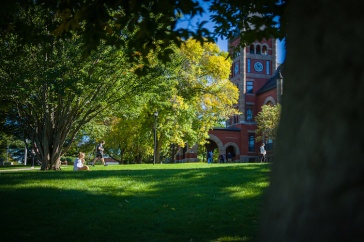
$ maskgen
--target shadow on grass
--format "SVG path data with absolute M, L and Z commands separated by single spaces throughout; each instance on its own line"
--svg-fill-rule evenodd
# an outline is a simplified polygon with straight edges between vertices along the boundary
M 95 170 L 91 172 L 75 172 L 71 171 L 53 172 L 19 172 L 0 174 L 0 216 L 2 221 L 1 232 L 3 241 L 252 241 L 256 237 L 259 212 L 261 208 L 262 193 L 267 186 L 269 169 L 269 165 L 257 165 L 253 166 L 233 166 L 184 169 L 172 168 L 131 170 L 124 167 L 119 170 Z

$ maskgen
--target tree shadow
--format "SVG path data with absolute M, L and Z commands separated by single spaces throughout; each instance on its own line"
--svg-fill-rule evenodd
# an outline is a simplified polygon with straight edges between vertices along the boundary
M 245 169 L 229 166 L 227 167 L 213 167 L 198 169 L 106 170 L 87 172 L 23 172 L 19 172 L 6 176 L 0 175 L 0 193 L 2 198 L 0 204 L 3 208 L 0 213 L 3 221 L 7 221 L 1 228 L 4 241 L 103 241 L 247 241 L 252 241 L 256 236 L 258 219 L 264 186 L 258 184 L 267 182 L 268 166 L 249 166 Z M 74 183 L 74 189 L 55 185 L 64 179 Z M 21 184 L 34 182 L 34 187 Z

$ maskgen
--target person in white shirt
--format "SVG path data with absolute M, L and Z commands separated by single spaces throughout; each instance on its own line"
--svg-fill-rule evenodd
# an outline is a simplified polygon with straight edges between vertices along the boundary
M 74 166 L 73 170 L 75 171 L 82 170 L 89 170 L 89 167 L 86 165 L 84 165 L 85 161 L 84 159 L 85 157 L 85 153 L 81 152 L 79 152 L 78 157 L 74 162 Z
M 260 147 L 261 162 L 265 162 L 266 158 L 266 151 L 264 147 L 265 145 L 263 142 Z

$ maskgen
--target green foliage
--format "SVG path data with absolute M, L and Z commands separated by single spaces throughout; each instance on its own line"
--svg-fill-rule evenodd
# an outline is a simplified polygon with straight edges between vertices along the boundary
M 287 4 L 286 0 L 279 1 L 273 0 L 263 0 L 257 1 L 253 0 L 245 1 L 221 0 L 213 0 L 208 10 L 211 12 L 211 19 L 215 24 L 215 36 L 223 36 L 229 39 L 240 37 L 240 42 L 236 51 L 238 51 L 239 47 L 243 47 L 258 40 L 273 38 L 283 39 L 286 35 L 286 27 L 287 23 L 284 14 Z
M 262 106 L 262 111 L 258 113 L 258 114 L 255 118 L 256 123 L 257 121 L 256 140 L 258 141 L 263 140 L 264 143 L 267 139 L 270 139 L 275 140 L 277 136 L 277 133 L 280 119 L 281 111 L 281 106 L 282 105 L 278 104 L 273 106 L 267 105 Z
M 287 1 L 264 0 L 258 1 L 253 0 L 245 1 L 221 0 L 208 1 L 208 5 L 200 1 L 185 0 L 181 1 L 176 0 L 168 1 L 142 0 L 135 2 L 119 0 L 95 1 L 90 0 L 80 1 L 51 1 L 47 0 L 27 1 L 13 1 L 5 0 L 4 7 L 0 11 L 0 33 L 10 33 L 23 25 L 14 25 L 8 21 L 13 16 L 17 14 L 20 7 L 35 5 L 46 7 L 49 15 L 54 19 L 59 19 L 56 23 L 49 26 L 48 31 L 61 38 L 68 38 L 73 30 L 80 33 L 85 44 L 81 47 L 86 54 L 98 48 L 99 44 L 104 41 L 108 44 L 120 47 L 127 47 L 129 57 L 136 57 L 135 52 L 139 53 L 147 60 L 148 54 L 159 49 L 158 58 L 165 61 L 169 60 L 170 54 L 174 51 L 170 47 L 171 43 L 181 46 L 182 41 L 192 37 L 202 43 L 207 40 L 211 42 L 218 37 L 232 38 L 241 36 L 241 46 L 252 42 L 257 39 L 274 37 L 281 39 L 285 37 L 286 21 L 283 14 L 287 5 Z M 215 24 L 215 29 L 211 31 L 205 27 L 206 21 L 199 23 L 195 29 L 187 27 L 178 27 L 178 21 L 188 21 L 204 13 L 205 10 L 212 12 L 211 19 Z M 120 38 L 120 34 L 125 35 L 133 34 L 133 38 Z M 203 5 L 207 5 L 208 9 L 203 10 Z M 28 37 L 33 38 L 32 31 Z M 239 31 L 244 29 L 244 33 Z M 29 38 L 24 38 L 25 42 Z M 40 22 L 42 18 L 38 18 Z
M 4 161 L 8 160 L 12 162 L 22 162 L 24 161 L 25 147 L 24 141 L 19 138 L 19 137 L 15 135 L 10 135 L 4 134 L 1 136 L 0 143 L 0 165 Z
M 102 116 L 97 116 L 89 122 L 82 126 L 82 127 L 75 137 L 70 147 L 67 151 L 66 155 L 72 155 L 76 156 L 80 151 L 85 153 L 86 157 L 93 157 L 95 154 L 95 147 L 101 140 L 105 140 L 105 135 L 109 132 L 110 128 L 110 117 L 107 117 L 112 113 L 110 112 Z
M 169 82 L 150 76 L 143 81 L 159 80 L 166 84 L 151 89 L 156 90 L 166 90 L 167 94 L 165 99 L 151 95 L 150 107 L 142 112 L 150 115 L 157 110 L 161 113 L 159 132 L 160 146 L 157 150 L 167 150 L 168 142 L 177 144 L 203 142 L 208 128 L 222 120 L 230 113 L 231 104 L 227 98 L 232 91 L 231 84 L 222 78 L 227 70 L 221 59 L 228 54 L 218 54 L 214 45 L 204 45 L 204 49 L 195 48 L 196 44 L 191 41 L 187 47 L 182 46 L 182 42 L 192 36 L 201 43 L 212 40 L 212 34 L 200 24 L 196 31 L 175 28 L 177 23 L 181 17 L 198 15 L 204 11 L 199 2 L 189 1 L 140 1 L 133 3 L 126 1 L 31 1 L 6 1 L 6 8 L 1 9 L 0 26 L 0 50 L 2 54 L 0 60 L 0 87 L 2 91 L 0 98 L 12 105 L 7 111 L 7 119 L 12 110 L 11 120 L 23 135 L 37 145 L 37 157 L 44 162 L 44 169 L 57 166 L 59 158 L 70 149 L 76 139 L 78 144 L 72 147 L 71 154 L 80 149 L 90 149 L 92 142 L 99 134 L 86 138 L 87 128 L 80 134 L 86 124 L 96 117 L 110 112 L 110 106 L 114 106 L 126 97 L 143 91 L 152 87 L 146 83 L 142 83 L 133 74 L 137 73 L 147 75 L 152 68 Z M 245 29 L 241 34 L 243 44 L 264 37 L 284 37 L 284 19 L 279 19 L 286 5 L 286 1 L 265 1 L 261 2 L 249 1 L 243 3 L 232 1 L 212 1 L 209 9 L 215 13 L 211 19 L 217 23 L 216 34 L 232 38 L 237 30 Z M 129 61 L 150 63 L 151 59 L 163 60 L 155 66 L 145 65 L 132 66 Z M 188 50 L 184 55 L 173 44 Z M 173 57 L 175 59 L 172 64 L 164 62 Z M 202 52 L 212 54 L 199 56 Z M 217 104 L 225 104 L 225 109 Z M 167 103 L 173 101 L 173 106 Z M 248 15 L 252 12 L 258 14 Z
M 2 231 L 8 231 L 1 236 L 4 241 L 79 241 L 99 241 L 106 238 L 110 241 L 255 241 L 257 237 L 259 217 L 262 206 L 263 193 L 268 186 L 269 164 L 214 164 L 191 163 L 187 164 L 145 165 L 115 165 L 91 167 L 91 171 L 72 171 L 72 166 L 62 166 L 62 172 L 51 172 L 45 173 L 38 170 L 0 172 L 0 182 L 1 204 L 0 217 L 5 221 L 12 221 L 2 225 Z M 77 224 L 77 233 L 71 233 Z M 44 209 L 52 205 L 55 209 Z M 97 217 L 97 223 L 92 221 Z M 37 226 L 28 226 L 35 223 Z
M 73 165 L 73 163 L 76 158 L 77 157 L 63 157 L 62 156 L 61 161 L 67 161 L 68 165 Z
M 228 79 L 230 71 L 231 60 L 226 58 L 228 53 L 221 52 L 216 44 L 206 44 L 202 46 L 197 42 L 191 39 L 183 43 L 181 48 L 175 47 L 174 53 L 171 57 L 171 62 L 165 63 L 159 61 L 155 55 L 149 55 L 151 75 L 142 77 L 152 84 L 145 92 L 124 101 L 117 119 L 113 120 L 112 127 L 104 138 L 118 152 L 117 156 L 127 159 L 131 158 L 138 163 L 147 160 L 154 152 L 153 146 L 154 142 L 153 137 L 155 121 L 154 113 L 158 111 L 157 124 L 158 148 L 157 146 L 158 157 L 163 156 L 171 157 L 170 150 L 172 145 L 184 146 L 188 144 L 204 143 L 210 129 L 237 111 L 231 107 L 237 102 L 238 90 Z
M 82 127 L 96 117 L 100 118 L 103 114 L 111 112 L 111 107 L 128 95 L 141 91 L 149 85 L 140 82 L 133 73 L 135 69 L 127 60 L 122 50 L 100 43 L 98 50 L 90 53 L 86 58 L 83 54 L 83 44 L 81 36 L 70 32 L 69 38 L 59 39 L 53 36 L 47 29 L 58 23 L 58 19 L 53 19 L 48 9 L 36 5 L 28 8 L 20 8 L 18 15 L 14 16 L 13 23 L 20 23 L 22 27 L 16 28 L 17 32 L 13 32 L 3 36 L 0 40 L 2 57 L 0 61 L 1 66 L 0 75 L 1 98 L 8 101 L 16 111 L 17 116 L 13 116 L 11 121 L 18 124 L 24 132 L 24 136 L 32 141 L 37 147 L 37 155 L 44 165 L 44 169 L 57 166 L 59 158 L 69 149 Z M 30 31 L 32 35 L 32 39 L 25 42 L 23 38 Z
M 11 32 L 15 27 L 5 21 L 17 13 L 17 6 L 36 5 L 46 7 L 52 18 L 56 18 L 60 21 L 49 27 L 48 31 L 63 38 L 68 38 L 72 31 L 82 32 L 82 38 L 86 44 L 82 47 L 84 52 L 90 54 L 92 50 L 96 50 L 99 46 L 99 44 L 105 41 L 109 44 L 121 47 L 127 47 L 129 57 L 135 57 L 135 52 L 139 52 L 142 56 L 146 57 L 150 52 L 160 48 L 159 57 L 166 60 L 171 52 L 170 43 L 181 44 L 181 37 L 186 38 L 194 36 L 203 42 L 202 35 L 210 32 L 202 28 L 198 31 L 192 31 L 187 28 L 176 28 L 177 21 L 181 16 L 188 15 L 194 16 L 201 14 L 203 10 L 199 3 L 191 0 L 179 1 L 155 1 L 143 0 L 135 2 L 118 0 L 96 1 L 89 0 L 83 1 L 50 1 L 46 0 L 28 1 L 6 1 L 7 11 L 2 13 L 0 20 L 1 26 L 3 30 Z M 133 33 L 133 38 L 120 38 L 120 33 L 124 34 L 129 33 Z

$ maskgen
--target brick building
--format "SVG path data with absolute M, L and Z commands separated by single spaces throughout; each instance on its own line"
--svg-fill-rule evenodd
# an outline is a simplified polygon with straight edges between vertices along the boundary
M 273 105 L 280 103 L 280 98 L 282 91 L 282 77 L 277 61 L 277 48 L 275 39 L 257 41 L 235 53 L 231 69 L 231 73 L 230 80 L 239 88 L 239 99 L 236 107 L 241 114 L 234 116 L 227 120 L 225 128 L 215 128 L 209 131 L 209 142 L 205 147 L 206 155 L 211 149 L 216 154 L 223 154 L 226 158 L 229 153 L 233 155 L 232 160 L 236 162 L 251 162 L 256 161 L 259 156 L 259 148 L 261 143 L 255 142 L 255 131 L 257 127 L 254 120 L 256 115 L 261 111 L 261 107 L 266 104 Z M 176 157 L 176 161 L 197 161 L 197 146 L 181 149 Z M 233 54 L 233 48 L 239 44 L 240 38 L 238 37 L 228 42 L 229 51 Z M 268 140 L 266 143 L 267 156 L 268 160 L 272 160 L 272 142 Z

